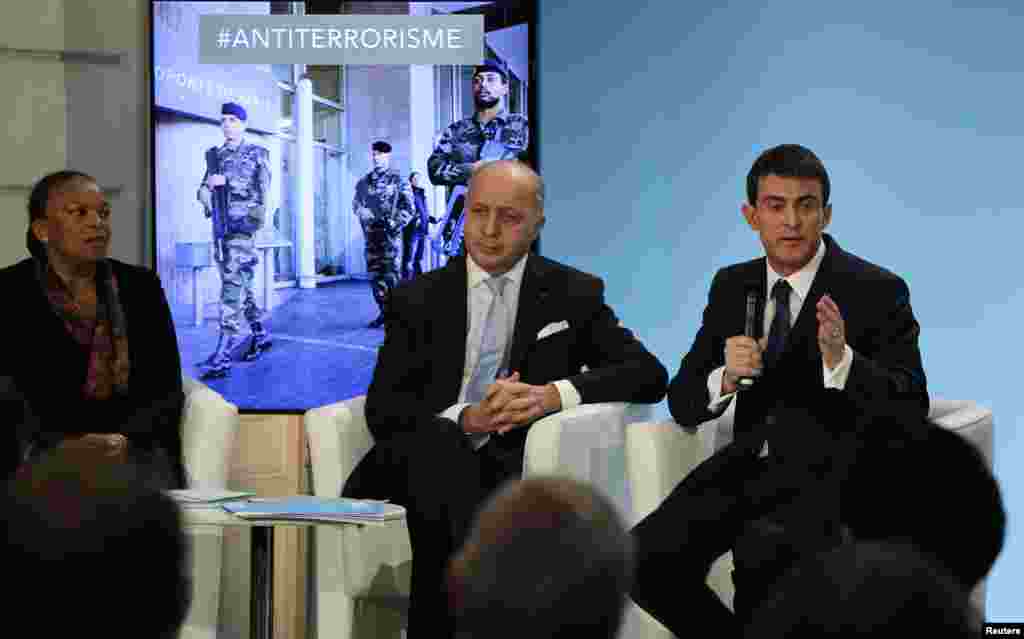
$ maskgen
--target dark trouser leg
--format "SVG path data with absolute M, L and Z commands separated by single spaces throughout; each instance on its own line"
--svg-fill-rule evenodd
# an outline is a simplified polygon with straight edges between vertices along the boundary
M 401 266 L 401 279 L 410 279 L 413 275 L 413 257 L 415 253 L 415 244 L 418 233 L 412 229 L 416 221 L 413 221 L 403 229 L 403 240 Z
M 413 247 L 412 275 L 417 275 L 422 274 L 422 263 L 426 239 L 426 235 L 423 233 L 416 233 L 414 240 Z
M 465 539 L 477 508 L 503 479 L 511 475 L 492 455 L 488 446 L 474 452 L 465 436 L 450 422 L 443 420 L 427 420 L 419 432 L 397 436 L 390 440 L 378 443 L 353 475 L 343 491 L 344 496 L 389 498 L 405 507 L 413 555 L 408 632 L 409 639 L 442 638 L 454 636 L 454 618 L 449 606 L 447 587 L 448 560 Z
M 389 292 L 400 282 L 400 238 L 394 238 L 378 233 L 373 233 L 368 237 L 366 255 L 367 269 L 373 279 L 371 283 L 373 295 L 382 315 L 385 311 Z
M 220 332 L 235 335 L 239 332 L 245 294 L 245 287 L 244 276 L 241 270 L 240 256 L 237 248 L 230 245 L 225 240 L 225 259 L 218 263 L 222 283 L 220 301 Z
M 745 518 L 746 504 L 743 494 L 744 481 L 752 468 L 751 459 L 732 446 L 728 446 L 689 473 L 658 508 L 635 526 L 632 532 L 636 549 L 636 569 L 635 582 L 631 595 L 633 600 L 679 637 L 691 635 L 694 627 L 714 629 L 715 637 L 735 637 L 739 635 L 740 627 L 735 617 L 705 582 L 712 563 L 731 548 Z
M 745 523 L 733 549 L 735 590 L 734 609 L 740 624 L 749 623 L 754 610 L 774 593 L 774 583 L 802 558 L 833 547 L 841 542 L 839 519 L 838 484 L 840 474 L 832 467 L 818 470 L 786 464 L 777 457 L 757 461 L 758 471 L 748 480 L 746 490 L 749 521 Z

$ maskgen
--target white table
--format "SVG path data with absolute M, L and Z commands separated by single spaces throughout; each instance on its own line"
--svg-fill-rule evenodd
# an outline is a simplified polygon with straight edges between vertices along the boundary
M 283 527 L 336 526 L 374 526 L 387 525 L 392 520 L 381 522 L 338 522 L 250 519 L 241 518 L 227 512 L 215 504 L 182 506 L 182 511 L 185 526 L 192 527 L 212 526 L 217 527 L 242 527 L 251 529 L 250 636 L 254 639 L 273 639 L 273 533 L 275 528 Z

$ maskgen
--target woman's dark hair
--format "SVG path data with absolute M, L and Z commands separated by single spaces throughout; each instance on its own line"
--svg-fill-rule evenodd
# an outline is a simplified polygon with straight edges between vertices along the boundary
M 59 188 L 72 181 L 79 180 L 84 180 L 96 183 L 95 178 L 89 174 L 72 170 L 63 170 L 46 175 L 33 186 L 28 199 L 29 226 L 27 232 L 26 245 L 31 255 L 38 259 L 44 259 L 46 255 L 46 247 L 33 233 L 31 225 L 34 221 L 45 218 L 49 198 L 51 193 L 55 188 Z

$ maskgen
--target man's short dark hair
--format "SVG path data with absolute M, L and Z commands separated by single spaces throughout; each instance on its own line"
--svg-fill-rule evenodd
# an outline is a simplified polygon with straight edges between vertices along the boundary
M 774 595 L 762 603 L 754 613 L 744 636 L 759 639 L 808 639 L 822 637 L 863 637 L 936 636 L 949 639 L 975 637 L 980 622 L 977 613 L 971 609 L 966 590 L 942 567 L 910 545 L 862 542 L 844 545 L 801 561 L 776 584 Z
M 968 589 L 973 589 L 989 571 L 1002 549 L 1005 535 L 1006 515 L 999 486 L 981 452 L 960 434 L 937 425 L 925 421 L 908 424 L 877 422 L 862 430 L 855 460 L 842 487 L 840 502 L 843 521 L 855 538 L 866 540 L 898 540 L 910 543 L 935 557 Z
M 631 539 L 620 517 L 608 499 L 585 484 L 567 479 L 533 478 L 508 484 L 486 507 L 504 515 L 498 520 L 508 525 L 500 531 L 491 531 L 466 561 L 464 580 L 457 587 L 457 623 L 461 636 L 495 639 L 526 637 L 541 639 L 587 637 L 591 639 L 612 639 L 618 634 L 633 575 L 633 551 Z
M 747 177 L 747 200 L 752 207 L 757 205 L 760 178 L 770 175 L 781 177 L 812 178 L 819 180 L 822 186 L 823 206 L 828 205 L 830 196 L 830 181 L 823 163 L 813 152 L 802 146 L 794 144 L 783 144 L 764 151 L 754 162 Z
M 32 626 L 34 635 L 49 637 L 98 634 L 109 637 L 174 637 L 183 623 L 191 594 L 186 562 L 187 547 L 179 511 L 172 499 L 146 485 L 146 474 L 132 463 L 103 459 L 103 452 L 58 448 L 25 466 L 6 486 L 0 498 L 3 517 L 0 558 L 15 587 L 5 597 L 8 608 Z

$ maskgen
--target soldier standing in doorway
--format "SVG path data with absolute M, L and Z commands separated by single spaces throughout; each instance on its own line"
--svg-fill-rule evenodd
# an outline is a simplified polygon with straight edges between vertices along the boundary
M 528 120 L 524 115 L 508 113 L 502 101 L 509 91 L 509 69 L 503 61 L 488 59 L 475 68 L 472 83 L 475 111 L 474 116 L 454 122 L 445 130 L 427 162 L 428 174 L 431 184 L 452 186 L 441 230 L 442 251 L 450 257 L 461 253 L 462 242 L 463 210 L 466 189 L 472 173 L 485 162 L 504 159 L 520 159 L 527 149 L 529 141 Z
M 384 141 L 376 141 L 371 146 L 371 158 L 374 168 L 356 184 L 352 209 L 362 225 L 366 241 L 365 252 L 368 272 L 372 275 L 372 293 L 379 309 L 378 317 L 369 324 L 369 328 L 378 328 L 384 325 L 387 300 L 391 290 L 400 282 L 400 255 L 402 248 L 402 230 L 413 218 L 413 194 L 408 182 L 402 179 L 398 171 L 390 168 L 391 145 Z
M 249 323 L 252 341 L 243 357 L 247 361 L 258 359 L 273 343 L 261 320 L 262 314 L 256 303 L 253 289 L 254 269 L 258 263 L 254 235 L 264 224 L 271 177 L 268 149 L 243 140 L 247 117 L 245 109 L 239 104 L 229 102 L 222 105 L 221 126 L 226 142 L 219 147 L 212 147 L 206 151 L 206 171 L 196 197 L 203 203 L 207 217 L 213 218 L 216 259 L 222 282 L 220 301 L 220 334 L 216 350 L 203 364 L 202 379 L 225 377 L 232 366 L 231 355 L 238 343 L 242 317 Z

